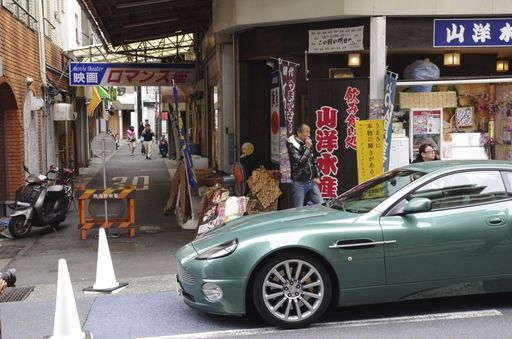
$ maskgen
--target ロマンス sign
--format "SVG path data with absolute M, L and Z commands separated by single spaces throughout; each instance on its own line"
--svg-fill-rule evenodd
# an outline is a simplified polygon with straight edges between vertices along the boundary
M 192 64 L 159 64 L 145 63 L 88 63 L 70 62 L 70 86 L 94 86 L 98 85 L 111 86 L 168 86 L 172 85 L 173 81 L 177 84 L 193 85 L 195 80 L 195 66 Z

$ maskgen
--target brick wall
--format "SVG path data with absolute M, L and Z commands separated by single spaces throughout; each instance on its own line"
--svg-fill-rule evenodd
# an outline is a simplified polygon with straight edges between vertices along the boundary
M 32 89 L 37 97 L 41 97 L 41 78 L 39 64 L 39 55 L 38 34 L 16 18 L 4 8 L 0 6 L 0 56 L 3 60 L 3 77 L 0 77 L 0 86 L 4 83 L 8 84 L 14 95 L 15 105 L 15 109 L 4 110 L 4 114 L 7 114 L 6 130 L 7 138 L 7 151 L 6 158 L 9 166 L 8 173 L 4 173 L 4 168 L 0 166 L 0 177 L 7 176 L 9 185 L 8 190 L 9 198 L 13 198 L 15 190 L 22 184 L 24 179 L 23 166 L 25 157 L 24 140 L 24 133 L 23 104 L 27 94 L 26 77 L 34 78 Z M 46 62 L 59 70 L 68 65 L 62 65 L 67 62 L 62 60 L 62 51 L 47 39 L 45 40 Z M 47 72 L 48 79 L 55 83 L 62 88 L 68 89 L 67 79 L 53 72 Z M 39 142 L 38 158 L 40 164 L 43 164 L 42 157 L 42 142 Z M 0 97 L 1 106 L 12 105 L 4 97 Z M 41 126 L 42 120 L 39 114 L 39 125 Z M 1 144 L 0 152 L 5 152 Z M 43 139 L 40 131 L 38 138 Z M 45 170 L 40 168 L 41 173 Z M 3 128 L 0 133 L 4 132 Z

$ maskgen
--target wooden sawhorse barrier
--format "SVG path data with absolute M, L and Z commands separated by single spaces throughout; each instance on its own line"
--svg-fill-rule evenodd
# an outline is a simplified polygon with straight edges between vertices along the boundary
M 128 229 L 130 237 L 134 237 L 136 233 L 135 224 L 135 213 L 134 208 L 135 188 L 127 187 L 121 190 L 115 190 L 111 188 L 104 189 L 87 189 L 83 187 L 77 187 L 75 190 L 75 196 L 78 201 L 79 222 L 78 227 L 80 230 L 80 236 L 83 241 L 87 238 L 87 231 L 91 229 L 100 228 L 111 229 L 109 228 Z M 98 219 L 87 219 L 87 211 L 86 202 L 90 200 L 104 200 L 106 199 L 115 199 L 124 200 L 127 208 L 127 216 L 125 217 L 108 218 L 108 222 L 106 224 L 104 218 Z

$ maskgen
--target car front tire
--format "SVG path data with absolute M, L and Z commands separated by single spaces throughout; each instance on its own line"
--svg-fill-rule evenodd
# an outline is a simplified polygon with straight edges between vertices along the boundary
M 288 252 L 276 255 L 265 262 L 257 274 L 253 286 L 253 300 L 258 313 L 267 321 L 279 327 L 293 328 L 306 326 L 321 317 L 330 304 L 332 293 L 332 285 L 330 277 L 326 269 L 320 260 L 303 253 Z

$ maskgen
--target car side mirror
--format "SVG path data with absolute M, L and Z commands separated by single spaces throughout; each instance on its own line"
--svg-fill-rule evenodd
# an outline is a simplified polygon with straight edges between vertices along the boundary
M 430 199 L 426 198 L 413 198 L 407 203 L 403 210 L 405 214 L 417 213 L 430 211 L 432 207 L 432 202 Z

